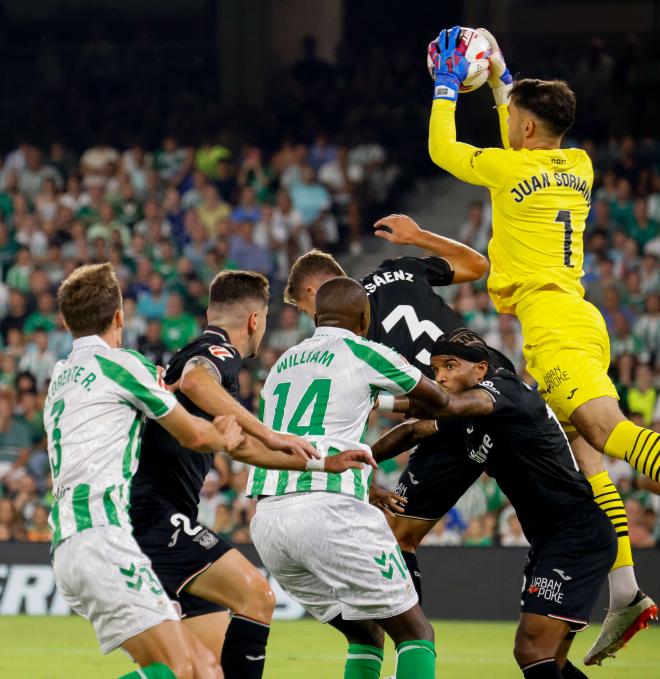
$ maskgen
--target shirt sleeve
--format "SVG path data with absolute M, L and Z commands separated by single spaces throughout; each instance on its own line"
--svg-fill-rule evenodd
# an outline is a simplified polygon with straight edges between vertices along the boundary
M 195 354 L 187 359 L 186 366 L 192 361 L 197 361 L 201 360 L 207 362 L 216 373 L 221 385 L 230 376 L 234 377 L 238 375 L 242 366 L 242 362 L 238 353 L 233 347 L 220 343 L 218 344 L 210 344 L 199 347 Z M 175 382 L 178 376 L 172 376 L 169 380 L 166 372 L 165 378 L 166 382 L 171 383 Z M 183 369 L 185 372 L 185 365 Z
M 362 370 L 370 385 L 395 395 L 403 395 L 412 391 L 420 381 L 422 375 L 419 369 L 411 365 L 398 353 L 381 344 L 363 339 L 356 340 L 345 338 L 346 344 L 359 363 Z
M 514 151 L 496 148 L 480 148 L 456 141 L 455 112 L 455 103 L 437 99 L 433 104 L 429 129 L 429 152 L 433 162 L 462 181 L 494 189 L 502 187 L 508 176 L 508 168 L 511 160 L 510 155 Z
M 419 260 L 424 269 L 426 278 L 431 286 L 447 286 L 453 283 L 454 275 L 454 271 L 450 262 L 445 258 L 434 256 L 430 256 Z
M 158 382 L 156 367 L 147 359 L 136 351 L 117 351 L 112 359 L 97 353 L 96 359 L 102 373 L 110 383 L 115 394 L 118 398 L 128 402 L 151 419 L 159 419 L 170 413 L 177 404 L 176 397 Z
M 515 386 L 511 381 L 496 377 L 491 377 L 480 382 L 475 388 L 486 392 L 492 398 L 494 405 L 493 415 L 499 416 L 512 415 L 519 411 L 519 407 L 516 403 L 517 399 L 517 392 Z

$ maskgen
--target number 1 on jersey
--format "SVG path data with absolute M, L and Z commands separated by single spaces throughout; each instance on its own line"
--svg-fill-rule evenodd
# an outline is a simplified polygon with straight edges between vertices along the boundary
M 564 237 L 563 260 L 563 265 L 573 269 L 571 262 L 572 254 L 572 237 L 573 231 L 571 219 L 571 214 L 569 210 L 559 210 L 556 217 L 555 222 L 562 223 L 564 224 Z

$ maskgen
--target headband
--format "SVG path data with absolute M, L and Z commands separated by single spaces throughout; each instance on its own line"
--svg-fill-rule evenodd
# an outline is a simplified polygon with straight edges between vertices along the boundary
M 483 362 L 481 361 L 489 362 L 489 355 L 486 347 L 481 347 L 477 345 L 471 346 L 446 340 L 437 340 L 434 346 L 432 356 L 443 355 L 455 356 L 474 363 Z

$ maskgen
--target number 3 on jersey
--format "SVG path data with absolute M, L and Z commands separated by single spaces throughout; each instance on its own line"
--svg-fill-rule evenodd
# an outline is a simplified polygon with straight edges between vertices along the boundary
M 572 237 L 573 231 L 571 218 L 571 214 L 569 210 L 559 210 L 556 217 L 555 222 L 564 223 L 563 263 L 565 267 L 574 268 L 571 263 L 572 253 Z
M 64 399 L 60 399 L 54 402 L 50 413 L 54 420 L 54 426 L 52 434 L 53 445 L 55 452 L 54 457 L 51 461 L 52 474 L 53 478 L 57 477 L 59 473 L 61 465 L 62 448 L 61 447 L 61 431 L 59 428 L 59 422 L 65 407 Z
M 310 435 L 325 435 L 324 421 L 330 394 L 331 378 L 314 379 L 303 395 L 291 418 L 285 431 L 299 436 Z M 287 401 L 291 386 L 291 382 L 282 382 L 273 390 L 277 400 L 272 426 L 275 431 L 283 431 L 282 425 Z M 306 413 L 313 404 L 311 415 L 308 424 L 300 424 Z

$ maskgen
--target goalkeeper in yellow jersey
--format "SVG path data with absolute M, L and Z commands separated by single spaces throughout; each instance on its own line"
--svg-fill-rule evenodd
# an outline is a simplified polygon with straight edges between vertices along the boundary
M 493 52 L 489 82 L 495 101 L 505 148 L 479 148 L 456 141 L 455 110 L 460 85 L 467 74 L 468 65 L 459 27 L 443 31 L 429 46 L 429 55 L 434 65 L 435 84 L 429 134 L 429 149 L 432 161 L 459 179 L 490 189 L 493 213 L 493 236 L 488 248 L 491 268 L 487 287 L 498 312 L 515 314 L 521 322 L 527 368 L 539 385 L 540 392 L 564 426 L 581 469 L 591 484 L 597 502 L 610 518 L 618 534 L 618 555 L 610 576 L 610 609 L 599 637 L 585 657 L 585 664 L 597 664 L 615 653 L 658 612 L 656 604 L 639 590 L 635 579 L 625 511 L 621 498 L 604 468 L 598 451 L 626 461 L 643 474 L 660 481 L 660 435 L 626 420 L 619 407 L 617 392 L 607 374 L 610 357 L 609 340 L 602 314 L 583 298 L 583 233 L 591 199 L 593 169 L 589 156 L 581 149 L 561 149 L 562 138 L 574 121 L 575 95 L 565 82 L 527 79 L 513 83 L 496 40 L 487 30 L 477 29 L 490 41 Z

